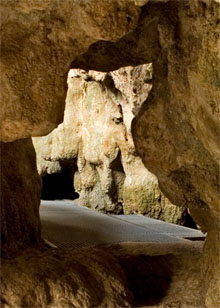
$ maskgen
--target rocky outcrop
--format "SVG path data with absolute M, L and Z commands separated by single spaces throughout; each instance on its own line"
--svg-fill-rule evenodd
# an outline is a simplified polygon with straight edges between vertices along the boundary
M 0 191 L 1 203 L 1 225 L 1 251 L 2 257 L 12 257 L 24 249 L 33 246 L 39 246 L 41 243 L 41 227 L 40 223 L 39 212 L 41 189 L 41 180 L 36 167 L 36 160 L 35 153 L 31 139 L 25 139 L 8 143 L 0 142 L 0 149 L 1 179 Z
M 71 70 L 69 74 L 65 114 L 63 123 L 49 135 L 44 137 L 33 138 L 34 143 L 37 154 L 38 168 L 40 174 L 62 172 L 61 163 L 65 161 L 74 163 L 76 157 L 78 170 L 74 177 L 74 188 L 80 195 L 78 203 L 85 206 L 109 213 L 119 213 L 123 211 L 126 214 L 137 213 L 175 223 L 183 223 L 185 218 L 185 208 L 176 206 L 170 203 L 160 191 L 156 177 L 146 169 L 136 152 L 131 133 L 131 124 L 151 89 L 152 73 L 152 64 L 147 64 L 134 67 L 126 67 L 110 73 L 105 73 L 90 71 Z
M 73 0 L 58 1 L 38 0 L 34 1 L 18 0 L 1 0 L 1 83 L 1 99 L 0 140 L 11 141 L 32 136 L 46 135 L 62 121 L 66 92 L 66 82 L 69 66 L 76 56 L 86 51 L 91 44 L 98 40 L 116 40 L 134 28 L 138 20 L 140 9 L 134 6 L 133 1 L 118 0 L 97 2 L 96 0 L 84 1 Z
M 165 3 L 151 1 L 144 7 L 139 25 L 134 32 L 125 36 L 115 44 L 108 42 L 99 42 L 91 46 L 86 54 L 80 56 L 71 65 L 87 69 L 110 70 L 116 69 L 118 65 L 134 65 L 153 62 L 154 74 L 152 91 L 141 109 L 133 124 L 132 132 L 137 150 L 147 168 L 158 177 L 161 189 L 168 198 L 175 204 L 186 204 L 196 222 L 201 226 L 204 231 L 208 231 L 208 236 L 205 247 L 203 272 L 206 278 L 208 292 L 207 307 L 215 307 L 220 300 L 220 283 L 218 274 L 220 269 L 219 252 L 220 243 L 219 238 L 220 209 L 219 166 L 220 149 L 219 144 L 220 122 L 219 124 L 220 100 L 219 82 L 220 60 L 219 51 L 220 31 L 219 14 L 220 4 L 218 0 L 211 1 L 169 1 Z
M 59 124 L 63 119 L 64 106 L 67 87 L 66 82 L 70 64 L 76 56 L 86 51 L 91 44 L 98 40 L 116 40 L 135 27 L 139 17 L 140 9 L 134 5 L 133 1 L 117 0 L 110 1 L 106 0 L 99 2 L 95 0 L 86 1 L 68 0 L 63 2 L 43 0 L 30 1 L 22 0 L 2 0 L 0 10 L 1 46 L 0 69 L 0 94 L 1 98 L 0 131 L 0 140 L 9 144 L 2 144 L 1 165 L 1 196 L 2 216 L 1 220 L 2 236 L 2 248 L 4 256 L 11 256 L 29 246 L 40 242 L 40 227 L 38 210 L 40 201 L 40 179 L 36 172 L 34 151 L 28 140 L 14 141 L 20 139 L 47 134 Z
M 52 249 L 42 252 L 31 250 L 13 260 L 3 260 L 1 274 L 1 301 L 4 307 L 12 308 L 17 307 L 75 307 L 79 308 L 84 307 L 159 307 L 163 308 L 170 307 L 194 307 L 205 308 L 204 301 L 203 283 L 199 274 L 201 263 L 201 246 L 190 242 L 179 244 L 152 244 L 134 243 L 120 245 L 63 250 L 59 249 Z
M 154 74 L 152 91 L 140 111 L 138 116 L 132 126 L 132 131 L 137 150 L 147 168 L 158 177 L 162 190 L 174 204 L 185 204 L 190 210 L 194 218 L 208 234 L 202 257 L 202 274 L 206 283 L 200 294 L 206 295 L 206 306 L 210 308 L 217 307 L 220 301 L 219 260 L 219 224 L 220 220 L 219 199 L 219 68 L 220 63 L 219 52 L 219 0 L 171 1 L 148 1 L 142 12 L 137 28 L 129 34 L 124 35 L 135 26 L 140 10 L 134 7 L 130 1 L 68 1 L 13 1 L 2 0 L 3 12 L 2 16 L 1 83 L 2 106 L 1 111 L 1 140 L 12 141 L 19 138 L 42 135 L 50 131 L 61 121 L 65 94 L 65 76 L 71 62 L 71 68 L 76 68 L 111 71 L 123 66 L 153 63 Z M 22 230 L 26 228 L 27 238 L 31 239 L 32 227 L 28 224 L 29 216 L 16 199 L 16 203 L 21 210 L 21 215 L 17 218 L 15 210 L 6 215 L 5 221 L 11 228 L 24 221 Z M 23 193 L 16 182 L 16 188 L 19 192 L 16 197 L 22 200 Z M 86 53 L 77 58 L 76 55 L 85 51 L 91 43 L 101 39 L 90 47 Z M 18 243 L 13 236 L 8 249 Z M 103 40 L 115 40 L 122 36 L 117 42 L 107 42 Z M 37 195 L 37 190 L 33 189 L 32 196 Z M 9 198 L 14 190 L 9 188 Z M 15 180 L 9 186 L 14 187 Z M 34 169 L 30 166 L 31 174 Z
M 220 86 L 219 82 L 220 62 L 219 46 L 220 40 L 219 16 L 220 4 L 214 1 L 202 3 L 192 1 L 189 5 L 176 3 L 170 4 L 169 15 L 163 17 L 158 25 L 159 37 L 161 48 L 161 55 L 155 62 L 154 86 L 148 99 L 136 119 L 132 130 L 137 150 L 149 170 L 157 175 L 162 190 L 169 199 L 176 204 L 187 206 L 196 222 L 209 234 L 205 248 L 205 261 L 203 270 L 206 277 L 209 297 L 206 302 L 208 307 L 216 307 L 220 300 L 220 262 L 219 253 L 220 243 L 219 239 L 220 231 L 220 167 L 219 163 L 220 153 Z

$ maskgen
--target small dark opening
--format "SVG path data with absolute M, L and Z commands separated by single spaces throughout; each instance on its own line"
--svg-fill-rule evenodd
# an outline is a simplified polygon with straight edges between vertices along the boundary
M 140 307 L 150 305 L 155 305 L 161 302 L 162 298 L 165 297 L 169 289 L 172 277 L 172 270 L 170 262 L 172 256 L 169 255 L 165 256 L 147 256 L 142 254 L 134 256 L 124 256 L 119 259 L 120 264 L 124 271 L 126 275 L 129 286 L 129 288 L 132 292 L 136 303 L 135 307 Z
M 118 204 L 117 211 L 118 212 L 114 214 L 124 214 L 122 200 L 119 200 L 119 187 L 124 183 L 125 177 L 125 172 L 122 164 L 121 157 L 121 151 L 119 150 L 117 157 L 112 161 L 110 165 L 110 169 L 112 170 L 113 184 L 112 182 L 111 192 L 111 196 L 113 196 L 113 201 Z
M 63 168 L 62 166 L 62 172 L 58 173 L 48 174 L 42 177 L 43 186 L 42 191 L 41 199 L 46 200 L 66 199 L 70 199 L 73 200 L 79 198 L 79 193 L 75 192 L 74 185 L 74 174 L 75 170 L 68 166 L 64 166 Z
M 184 227 L 186 227 L 194 229 L 198 229 L 198 228 L 195 222 L 192 217 L 192 216 L 188 213 L 187 212 L 184 224 Z

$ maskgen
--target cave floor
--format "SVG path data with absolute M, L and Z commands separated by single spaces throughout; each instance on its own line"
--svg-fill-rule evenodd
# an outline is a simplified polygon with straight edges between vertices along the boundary
M 138 215 L 107 215 L 78 205 L 72 201 L 68 200 L 57 200 L 55 201 L 41 201 L 40 214 L 41 218 L 43 238 L 57 247 L 64 248 L 74 248 L 90 246 L 101 244 L 111 244 L 125 242 L 148 242 L 173 243 L 184 242 L 190 240 L 199 240 L 204 239 L 205 235 L 200 231 L 164 222 L 144 216 Z

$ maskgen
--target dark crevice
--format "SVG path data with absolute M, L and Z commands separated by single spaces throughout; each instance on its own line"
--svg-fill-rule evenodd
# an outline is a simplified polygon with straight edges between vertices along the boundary
M 186 215 L 185 221 L 183 226 L 186 227 L 194 229 L 198 229 L 196 224 L 192 217 L 188 212 Z
M 144 305 L 155 305 L 161 302 L 162 298 L 165 297 L 169 289 L 172 277 L 172 272 L 170 260 L 171 260 L 171 256 L 168 255 L 164 256 L 148 256 L 140 254 L 135 256 L 124 256 L 119 258 L 119 262 L 124 271 L 127 278 L 129 288 L 132 292 L 136 303 L 136 307 L 141 307 Z
M 121 151 L 119 150 L 117 157 L 112 161 L 110 165 L 110 169 L 112 170 L 112 175 L 113 179 L 112 184 L 110 191 L 110 194 L 112 197 L 113 202 L 117 203 L 117 207 L 118 209 L 117 214 L 123 214 L 123 207 L 122 200 L 118 200 L 120 199 L 118 198 L 120 194 L 119 192 L 120 188 L 123 184 L 125 179 L 125 174 L 121 159 Z
M 150 63 L 156 60 L 160 53 L 160 48 L 158 32 L 158 23 L 166 7 L 164 3 L 149 2 L 148 4 L 142 7 L 142 12 L 136 29 L 123 37 L 116 42 L 103 41 L 101 40 L 91 45 L 86 53 L 79 56 L 71 63 L 70 68 L 81 68 L 87 70 L 94 70 L 108 72 L 127 66 L 136 66 L 141 64 Z
M 43 183 L 41 199 L 46 200 L 66 199 L 70 199 L 73 200 L 78 198 L 79 194 L 75 192 L 74 185 L 74 174 L 75 170 L 71 167 L 67 165 L 65 166 L 66 165 L 62 166 L 62 172 L 60 173 L 47 174 L 42 177 L 42 183 Z

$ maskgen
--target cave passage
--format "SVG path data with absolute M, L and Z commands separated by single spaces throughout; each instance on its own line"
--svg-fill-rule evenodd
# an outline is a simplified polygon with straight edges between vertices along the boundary
M 74 200 L 78 198 L 79 194 L 75 192 L 73 180 L 74 174 L 74 173 L 70 167 L 66 166 L 66 167 L 62 168 L 62 172 L 60 173 L 47 174 L 43 176 L 42 177 L 42 185 L 43 183 L 41 198 L 42 200 L 46 200 L 67 199 Z

